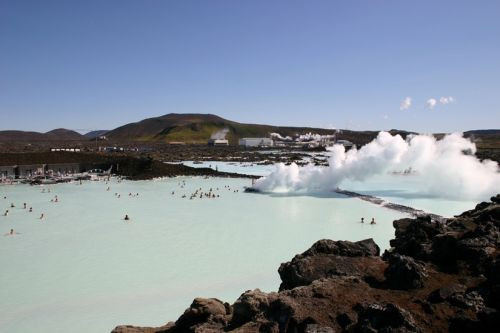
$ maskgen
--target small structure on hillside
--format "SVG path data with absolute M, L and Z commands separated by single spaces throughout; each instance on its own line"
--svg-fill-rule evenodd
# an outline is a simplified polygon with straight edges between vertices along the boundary
M 208 140 L 208 145 L 211 146 L 225 146 L 229 145 L 229 143 L 227 139 L 212 139 L 212 138 Z
M 268 138 L 243 138 L 239 140 L 239 144 L 240 146 L 251 147 L 271 147 L 274 145 L 274 141 L 272 139 Z

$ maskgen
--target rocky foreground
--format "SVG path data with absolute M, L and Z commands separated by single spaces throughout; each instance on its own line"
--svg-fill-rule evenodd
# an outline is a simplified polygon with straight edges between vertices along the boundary
M 156 328 L 117 326 L 112 333 L 241 332 L 306 332 L 310 333 L 347 332 L 498 332 L 500 325 L 500 262 L 499 256 L 500 233 L 500 194 L 491 198 L 491 202 L 478 204 L 475 208 L 445 222 L 426 217 L 395 220 L 396 238 L 391 241 L 392 249 L 381 256 L 379 248 L 371 238 L 357 242 L 322 240 L 315 243 L 311 248 L 278 267 L 282 281 L 279 292 L 265 293 L 257 289 L 243 293 L 233 305 L 214 299 L 197 298 L 178 320 Z

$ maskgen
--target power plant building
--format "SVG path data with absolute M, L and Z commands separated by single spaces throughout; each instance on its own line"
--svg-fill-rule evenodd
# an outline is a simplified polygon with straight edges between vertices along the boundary
M 251 147 L 271 147 L 274 145 L 274 141 L 272 139 L 268 138 L 243 138 L 239 140 L 239 144 L 240 146 Z
M 208 141 L 208 145 L 211 146 L 225 146 L 229 145 L 229 143 L 227 139 L 209 139 Z

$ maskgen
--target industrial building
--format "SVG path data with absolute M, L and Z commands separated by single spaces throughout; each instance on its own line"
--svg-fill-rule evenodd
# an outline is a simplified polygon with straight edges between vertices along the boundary
M 40 164 L 22 165 L 4 166 L 0 166 L 0 178 L 2 179 L 11 178 L 9 179 L 29 178 L 40 175 L 65 174 L 73 174 L 81 172 L 82 168 L 79 163 L 60 163 L 56 164 Z
M 79 148 L 50 148 L 50 151 L 53 152 L 81 152 L 81 149 Z
M 268 138 L 243 138 L 239 140 L 239 144 L 240 146 L 251 147 L 271 147 L 274 145 L 274 141 L 272 139 Z
M 208 145 L 211 146 L 225 146 L 229 145 L 229 143 L 227 139 L 209 139 L 208 141 Z

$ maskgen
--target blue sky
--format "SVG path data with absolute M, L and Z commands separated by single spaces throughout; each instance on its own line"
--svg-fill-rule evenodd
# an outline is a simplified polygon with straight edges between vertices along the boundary
M 394 128 L 431 132 L 500 127 L 500 1 L 271 1 L 267 0 L 237 1 L 127 1 L 123 0 L 47 1 L 0 0 L 0 129 L 16 129 L 46 131 L 58 127 L 77 129 L 110 129 L 126 123 L 172 112 L 212 113 L 240 122 L 378 130 Z M 411 96 L 411 107 L 400 110 L 401 102 Z M 439 104 L 439 98 L 453 96 L 453 103 Z M 425 105 L 431 97 L 438 101 L 433 109 Z

